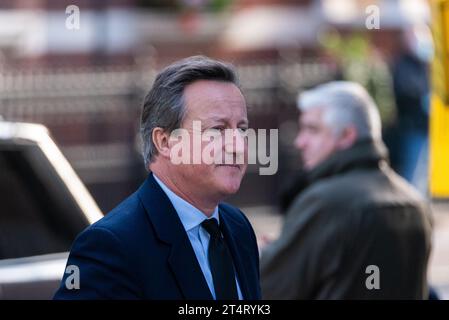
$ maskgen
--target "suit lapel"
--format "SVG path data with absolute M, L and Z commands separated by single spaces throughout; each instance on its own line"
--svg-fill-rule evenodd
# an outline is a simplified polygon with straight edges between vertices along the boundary
M 222 231 L 226 242 L 233 258 L 233 262 L 235 267 L 240 288 L 244 299 L 251 299 L 251 294 L 249 288 L 248 280 L 246 273 L 247 268 L 245 268 L 243 261 L 245 261 L 246 248 L 244 243 L 238 243 L 238 236 L 234 231 L 233 224 L 238 223 L 228 216 L 224 210 L 221 208 L 219 209 L 220 217 L 220 225 L 222 225 Z
M 200 267 L 189 239 L 181 222 L 175 210 L 167 196 L 157 183 L 151 173 L 138 191 L 139 197 L 145 208 L 150 220 L 154 226 L 155 231 L 160 240 L 171 246 L 168 263 L 173 273 L 185 299 L 193 300 L 204 299 L 213 299 L 206 281 Z
M 186 239 L 173 243 L 168 261 L 171 268 L 183 293 L 184 297 L 189 300 L 212 300 L 213 298 L 199 265 L 192 247 L 189 240 L 186 235 Z

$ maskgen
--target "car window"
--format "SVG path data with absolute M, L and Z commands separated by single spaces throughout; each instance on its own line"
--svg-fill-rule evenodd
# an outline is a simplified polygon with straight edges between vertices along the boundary
M 61 212 L 61 207 L 55 200 L 53 195 L 41 177 L 43 172 L 37 173 L 34 161 L 42 161 L 43 157 L 32 157 L 38 147 L 35 143 L 10 144 L 0 143 L 0 259 L 7 259 L 67 251 L 77 233 L 81 231 L 79 226 L 74 226 L 64 219 L 64 212 Z M 43 174 L 50 179 L 50 174 Z

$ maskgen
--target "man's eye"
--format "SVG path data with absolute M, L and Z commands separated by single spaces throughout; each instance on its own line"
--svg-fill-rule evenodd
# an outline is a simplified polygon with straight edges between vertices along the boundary
M 248 128 L 244 127 L 240 128 L 238 128 L 239 132 L 242 133 L 243 133 L 247 132 Z
M 221 134 L 224 130 L 224 128 L 222 127 L 211 127 L 213 128 L 208 128 L 206 131 L 216 134 Z

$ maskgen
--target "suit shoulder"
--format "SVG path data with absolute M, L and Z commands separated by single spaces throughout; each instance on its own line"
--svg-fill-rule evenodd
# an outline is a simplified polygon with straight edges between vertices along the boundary
M 241 228 L 242 231 L 244 231 L 248 232 L 254 236 L 255 238 L 255 234 L 252 226 L 251 223 L 244 213 L 238 208 L 226 203 L 220 203 L 219 207 L 220 209 L 221 214 L 223 214 L 226 218 L 226 220 L 232 223 L 234 227 Z
M 244 223 L 248 222 L 248 220 L 244 213 L 238 208 L 226 203 L 220 203 L 219 206 L 220 211 L 229 218 L 232 219 L 237 222 Z
M 93 229 L 98 228 L 105 229 L 111 232 L 121 239 L 124 234 L 136 229 L 133 228 L 143 224 L 144 217 L 144 209 L 140 202 L 139 198 L 136 193 L 134 193 L 124 200 L 109 212 L 101 219 L 95 223 L 91 225 L 88 229 Z

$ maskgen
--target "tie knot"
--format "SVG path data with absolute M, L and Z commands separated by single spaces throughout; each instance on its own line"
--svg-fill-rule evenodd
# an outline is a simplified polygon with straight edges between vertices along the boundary
M 201 224 L 204 229 L 209 233 L 211 237 L 219 237 L 220 235 L 220 230 L 218 225 L 218 221 L 214 218 L 210 218 L 212 219 L 208 219 L 204 220 Z

